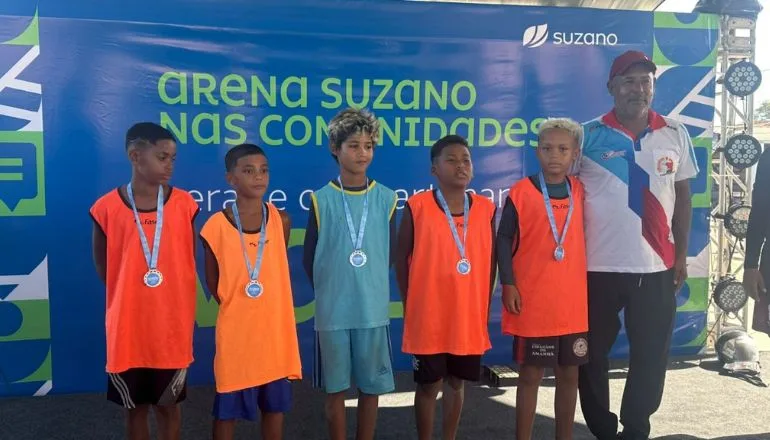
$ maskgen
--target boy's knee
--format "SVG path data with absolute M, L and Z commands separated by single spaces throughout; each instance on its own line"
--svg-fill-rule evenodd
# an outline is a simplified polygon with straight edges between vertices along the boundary
M 464 388 L 464 383 L 466 382 L 462 379 L 452 376 L 451 376 L 447 379 L 447 383 L 452 390 L 456 392 L 462 392 Z
M 438 395 L 442 388 L 443 384 L 443 380 L 441 379 L 435 382 L 427 384 L 418 384 L 418 388 L 422 394 L 433 397 L 434 399 L 438 397 Z
M 154 409 L 157 415 L 165 419 L 172 419 L 181 416 L 178 404 L 172 404 L 174 405 L 155 406 Z
M 537 367 L 528 366 L 520 368 L 519 375 L 518 382 L 519 386 L 536 387 L 540 385 L 544 373 L 544 369 Z
M 564 367 L 559 367 L 557 380 L 561 381 L 563 383 L 571 385 L 574 384 L 575 386 L 578 382 L 579 374 L 579 368 L 576 366 L 562 366 Z
M 332 393 L 328 393 L 326 396 L 326 402 L 327 406 L 333 406 L 341 402 L 345 403 L 344 402 L 346 394 L 346 391 L 342 391 L 340 392 Z
M 149 415 L 150 405 L 139 405 L 134 408 L 129 409 L 126 411 L 129 419 L 145 418 Z
M 380 396 L 379 394 L 374 394 L 366 393 L 363 391 L 359 389 L 358 392 L 358 400 L 361 401 L 378 401 Z

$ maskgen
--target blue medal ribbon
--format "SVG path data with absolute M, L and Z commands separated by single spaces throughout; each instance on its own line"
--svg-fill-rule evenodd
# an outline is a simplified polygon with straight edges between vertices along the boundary
M 445 214 L 457 248 L 460 254 L 461 258 L 457 265 L 457 271 L 464 275 L 470 272 L 470 263 L 466 257 L 466 249 L 468 225 L 469 205 L 468 195 L 464 193 L 463 224 L 463 238 L 461 243 L 458 232 L 447 203 L 440 189 L 436 190 L 438 200 Z
M 565 257 L 564 243 L 571 220 L 574 206 L 571 189 L 568 179 L 566 184 L 569 201 L 569 206 L 567 216 L 561 236 L 559 236 L 555 219 L 555 218 L 543 172 L 539 172 L 539 180 L 548 218 L 552 232 L 552 234 L 557 246 L 554 252 L 554 258 L 558 261 L 562 261 Z
M 345 194 L 345 189 L 342 183 L 341 176 L 337 176 L 341 191 L 346 219 L 351 240 L 354 250 L 350 258 L 351 264 L 357 267 L 363 266 L 366 262 L 366 256 L 362 249 L 363 242 L 368 213 L 369 179 L 366 180 L 366 185 L 365 196 L 363 204 L 363 210 L 357 234 L 355 228 L 353 221 L 350 207 Z
M 157 266 L 159 254 L 159 249 L 163 226 L 164 198 L 164 192 L 162 184 L 158 188 L 155 231 L 152 251 L 150 250 L 147 238 L 142 226 L 141 220 L 136 206 L 131 181 L 126 187 L 126 191 L 133 213 L 145 259 L 149 270 L 145 276 L 145 283 L 150 287 L 155 287 L 162 282 L 162 277 L 157 270 Z M 153 274 L 152 280 L 148 282 L 148 277 Z
M 241 221 L 236 203 L 232 203 L 232 209 L 233 215 L 239 234 L 247 270 L 250 278 L 250 282 L 247 286 L 247 293 L 249 293 L 249 287 L 253 285 L 259 286 L 258 291 L 254 293 L 253 297 L 259 296 L 262 292 L 262 287 L 257 280 L 261 267 L 266 241 L 267 232 L 266 227 L 266 219 L 267 213 L 265 207 L 265 203 L 261 201 L 262 209 L 262 220 L 260 232 L 260 237 L 258 241 L 256 260 L 252 268 L 246 245 Z

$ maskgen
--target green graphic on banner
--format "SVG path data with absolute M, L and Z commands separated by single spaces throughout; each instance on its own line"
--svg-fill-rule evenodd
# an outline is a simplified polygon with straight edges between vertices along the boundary
M 698 105 L 706 105 L 713 108 L 714 102 L 712 90 L 714 86 L 717 45 L 710 49 L 704 45 L 704 52 L 689 51 L 685 53 L 676 49 L 675 39 L 682 38 L 683 34 L 708 36 L 718 32 L 718 17 L 708 14 L 687 17 L 695 19 L 689 22 L 682 22 L 679 15 L 666 12 L 654 13 L 654 43 L 652 59 L 659 68 L 658 83 L 666 80 L 668 75 L 675 77 L 684 71 L 693 72 L 695 78 L 701 78 L 688 93 L 675 105 L 668 115 L 696 130 L 699 134 L 692 139 L 697 156 L 710 158 L 713 140 L 712 111 L 697 113 Z M 708 242 L 697 256 L 688 258 L 689 278 L 683 290 L 690 293 L 678 302 L 677 312 L 706 312 L 708 308 L 709 281 L 708 276 L 709 259 Z M 707 158 L 705 165 L 705 183 L 697 187 L 692 183 L 692 208 L 709 208 L 711 204 L 711 192 L 710 163 Z M 706 329 L 689 342 L 686 346 L 699 347 L 704 346 Z
M 41 382 L 34 395 L 46 395 L 52 386 L 52 367 L 50 343 L 51 337 L 50 308 L 48 274 L 48 260 L 46 256 L 30 273 L 17 275 L 0 275 L 0 286 L 12 286 L 6 297 L 0 297 L 0 307 L 4 308 L 6 317 L 18 316 L 18 321 L 11 322 L 11 327 L 6 321 L 0 328 L 0 354 L 4 347 L 23 347 L 25 355 L 22 359 L 16 359 L 12 373 L 3 373 L 10 385 Z M 8 313 L 11 309 L 16 313 Z
M 37 102 L 36 109 L 22 108 L 12 102 L 3 101 L 0 106 L 0 117 L 5 124 L 0 132 L 0 217 L 36 217 L 46 215 L 43 120 L 42 111 L 42 85 L 29 79 L 31 67 L 35 65 L 40 55 L 39 21 L 37 11 L 25 29 L 16 36 L 0 44 L 0 53 L 7 71 L 0 71 L 0 88 L 18 96 L 33 97 L 30 102 Z M 0 323 L 0 371 L 11 394 L 23 393 L 39 396 L 48 394 L 53 386 L 48 265 L 48 257 L 42 254 L 42 260 L 36 260 L 32 268 L 23 269 L 21 273 L 0 265 L 0 304 L 5 322 Z M 1 362 L 5 354 L 24 353 L 21 357 L 15 357 L 11 363 Z M 0 387 L 0 392 L 7 391 Z
M 4 53 L 3 46 L 29 47 L 16 62 L 11 62 L 9 70 L 0 74 L 3 79 L 2 87 L 19 92 L 38 95 L 41 101 L 36 111 L 4 105 L 0 107 L 0 116 L 17 120 L 23 125 L 17 131 L 0 131 L 0 216 L 41 216 L 46 214 L 43 136 L 42 85 L 25 79 L 25 71 L 36 61 L 40 54 L 38 18 L 36 13 L 28 27 L 16 37 L 0 44 L 0 53 Z

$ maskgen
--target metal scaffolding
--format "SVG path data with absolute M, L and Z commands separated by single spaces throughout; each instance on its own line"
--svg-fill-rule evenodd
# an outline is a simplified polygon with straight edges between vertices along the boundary
M 723 15 L 720 20 L 720 39 L 716 69 L 715 121 L 712 161 L 712 197 L 710 255 L 711 292 L 724 276 L 732 275 L 741 281 L 745 251 L 744 241 L 736 238 L 728 232 L 720 215 L 727 213 L 730 207 L 739 203 L 750 203 L 756 165 L 745 170 L 735 169 L 727 163 L 725 155 L 722 149 L 729 138 L 740 133 L 753 134 L 753 94 L 743 98 L 733 96 L 725 89 L 723 81 L 725 74 L 730 66 L 737 62 L 745 60 L 754 63 L 756 43 L 756 19 Z M 715 306 L 712 300 L 709 315 L 711 321 L 709 327 L 716 326 L 716 338 L 725 324 L 737 325 L 749 330 L 749 302 L 734 316 L 729 316 Z

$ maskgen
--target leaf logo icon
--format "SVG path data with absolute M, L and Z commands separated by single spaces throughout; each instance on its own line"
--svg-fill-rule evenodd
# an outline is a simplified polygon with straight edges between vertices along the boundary
M 525 47 L 534 48 L 539 47 L 546 43 L 548 36 L 548 24 L 541 24 L 539 25 L 531 26 L 527 28 L 524 32 L 522 39 L 523 45 Z

